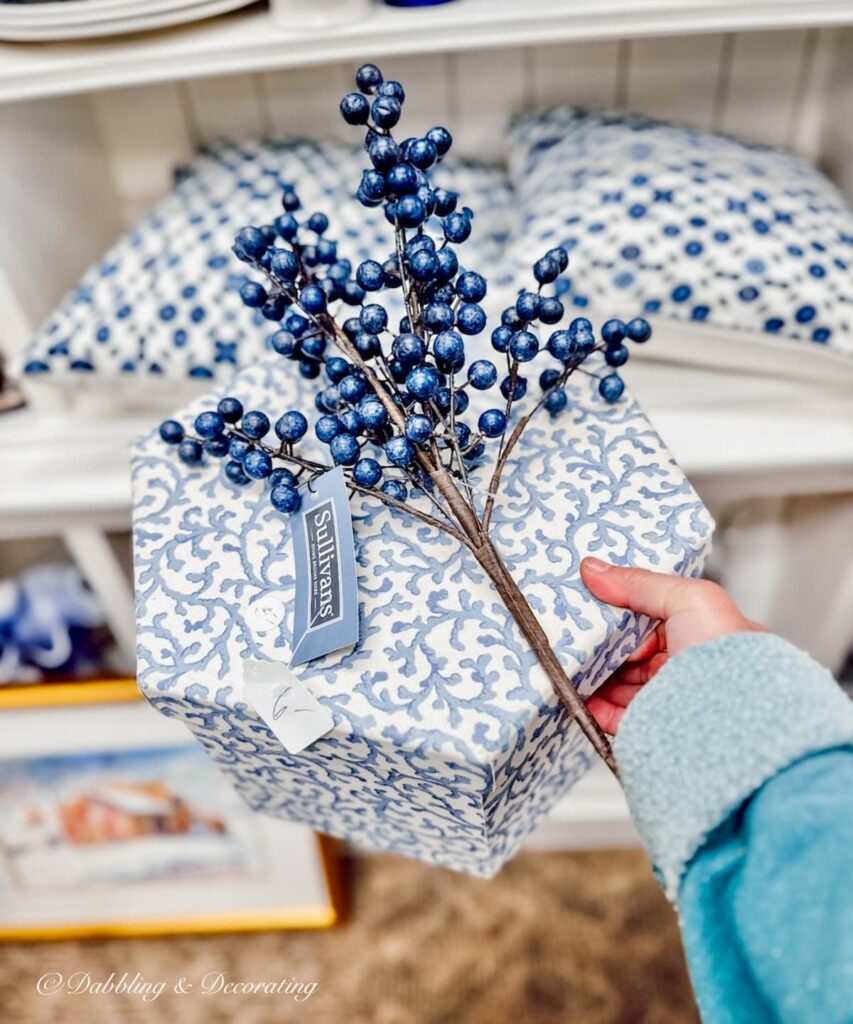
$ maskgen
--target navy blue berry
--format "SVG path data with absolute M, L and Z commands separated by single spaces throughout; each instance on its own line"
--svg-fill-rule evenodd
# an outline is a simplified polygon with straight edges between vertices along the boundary
M 271 503 L 276 510 L 283 513 L 290 514 L 295 513 L 301 506 L 302 501 L 300 492 L 295 487 L 284 485 L 280 485 L 273 488 L 270 493 L 270 499 Z
M 406 437 L 399 435 L 393 437 L 385 444 L 384 449 L 386 455 L 388 459 L 393 465 L 400 466 L 405 466 L 410 464 L 414 460 L 415 454 L 415 449 Z
M 538 354 L 539 348 L 539 339 L 530 331 L 523 330 L 515 333 L 510 342 L 509 351 L 513 358 L 519 362 L 527 362 L 533 359 Z
M 297 411 L 293 410 L 285 413 L 278 419 L 275 425 L 275 433 L 282 440 L 290 443 L 294 443 L 298 441 L 304 436 L 307 431 L 308 424 L 304 415 Z
M 625 331 L 626 335 L 633 341 L 637 343 L 644 343 L 651 337 L 651 327 L 645 319 L 637 317 L 631 320 L 626 324 Z
M 162 440 L 166 443 L 172 445 L 179 445 L 184 438 L 184 430 L 181 424 L 175 420 L 166 420 L 160 424 L 159 433 Z
M 190 439 L 183 439 L 178 446 L 178 454 L 180 459 L 185 463 L 191 466 L 197 465 L 202 462 L 203 450 L 202 446 L 198 441 Z
M 357 461 L 353 468 L 353 479 L 356 484 L 365 487 L 375 487 L 382 476 L 382 470 L 380 464 L 375 460 L 371 458 L 362 458 Z
M 405 434 L 408 440 L 415 444 L 423 444 L 427 442 L 432 435 L 432 424 L 429 418 L 424 415 L 417 414 L 407 417 L 405 425 Z
M 243 416 L 243 407 L 241 402 L 235 398 L 231 397 L 225 397 L 218 403 L 217 410 L 227 423 L 236 423 Z
M 478 421 L 478 427 L 482 434 L 487 437 L 492 438 L 502 435 L 506 427 L 507 420 L 504 412 L 497 409 L 489 409 L 482 413 Z
M 243 432 L 247 437 L 257 440 L 265 436 L 270 431 L 270 420 L 262 411 L 252 410 L 243 415 L 240 426 Z
M 356 75 L 356 83 L 359 89 L 364 93 L 370 94 L 378 89 L 383 84 L 383 77 L 379 68 L 375 64 L 366 63 L 358 68 Z
M 495 383 L 497 379 L 497 370 L 494 364 L 488 360 L 478 360 L 469 365 L 468 375 L 468 379 L 472 387 L 478 390 L 486 390 L 492 387 Z
M 366 124 L 368 120 L 370 112 L 370 103 L 362 93 L 353 92 L 344 96 L 340 104 L 340 111 L 345 121 L 351 125 Z
M 333 459 L 337 464 L 346 465 L 353 465 L 359 457 L 360 451 L 360 447 L 358 441 L 355 436 L 347 432 L 343 431 L 334 436 L 329 445 L 329 449 Z
M 259 449 L 254 449 L 247 454 L 242 463 L 243 469 L 246 475 L 253 479 L 264 479 L 270 476 L 273 470 L 272 462 L 270 456 L 265 452 Z
M 626 326 L 623 321 L 614 318 L 607 321 L 601 326 L 601 337 L 606 345 L 619 345 L 624 340 L 626 331 Z
M 552 414 L 556 414 L 565 409 L 568 403 L 567 395 L 564 389 L 560 388 L 555 388 L 545 397 L 545 408 Z
M 599 392 L 604 400 L 609 403 L 614 403 L 620 399 L 624 391 L 624 383 L 620 377 L 615 373 L 603 377 L 599 383 Z
M 207 411 L 197 415 L 194 424 L 195 430 L 199 437 L 205 440 L 216 438 L 220 436 L 225 428 L 225 420 L 219 412 Z
M 239 486 L 244 486 L 250 482 L 250 478 L 246 474 L 240 461 L 232 459 L 226 463 L 224 468 L 226 476 L 231 482 Z
M 297 484 L 297 478 L 290 470 L 283 468 L 276 468 L 271 474 L 269 478 L 269 485 L 272 488 L 282 485 L 290 486 L 295 488 Z
M 625 344 L 608 346 L 605 352 L 605 360 L 607 364 L 613 367 L 619 367 L 625 364 L 629 357 L 629 352 Z
M 404 484 L 396 480 L 385 480 L 380 488 L 383 493 L 393 500 L 401 503 L 406 501 L 408 494 L 407 489 Z

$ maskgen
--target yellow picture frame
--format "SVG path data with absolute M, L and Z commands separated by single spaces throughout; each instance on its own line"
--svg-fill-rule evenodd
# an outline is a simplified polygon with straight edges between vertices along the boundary
M 129 920 L 104 920 L 56 925 L 8 926 L 0 922 L 0 942 L 29 942 L 162 936 L 168 935 L 289 930 L 314 930 L 332 927 L 343 919 L 345 901 L 339 842 L 330 837 L 314 834 L 327 897 L 327 903 L 306 907 L 222 912 L 172 916 L 160 915 Z M 101 680 L 0 686 L 0 718 L 11 711 L 145 703 L 134 679 L 118 678 Z M 246 806 L 246 814 L 256 814 Z

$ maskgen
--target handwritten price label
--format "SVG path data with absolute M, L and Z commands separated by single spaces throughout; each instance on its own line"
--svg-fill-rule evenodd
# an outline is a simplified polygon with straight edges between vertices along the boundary
M 285 666 L 279 663 L 243 660 L 244 692 L 250 703 L 289 753 L 298 753 L 329 732 L 334 727 L 334 719 L 330 712 L 320 704 L 300 680 Z

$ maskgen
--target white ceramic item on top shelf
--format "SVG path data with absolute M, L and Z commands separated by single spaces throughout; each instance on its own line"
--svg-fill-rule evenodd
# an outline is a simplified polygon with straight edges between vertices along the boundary
M 276 25 L 290 32 L 307 33 L 318 29 L 335 27 L 364 19 L 370 14 L 374 6 L 373 0 L 269 0 L 272 18 Z
M 117 6 L 113 9 L 90 9 L 90 0 L 79 3 L 55 3 L 32 5 L 9 5 L 0 10 L 0 40 L 19 42 L 33 42 L 118 35 L 146 31 L 210 18 L 247 6 L 253 0 L 176 0 L 171 4 L 156 2 L 151 10 L 148 5 L 131 2 Z M 32 7 L 43 8 L 33 12 Z

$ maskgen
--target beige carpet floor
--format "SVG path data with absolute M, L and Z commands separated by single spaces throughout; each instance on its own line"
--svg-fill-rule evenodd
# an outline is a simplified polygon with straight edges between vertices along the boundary
M 389 856 L 359 857 L 350 863 L 350 919 L 332 931 L 57 943 L 0 945 L 0 1020 L 5 1024 L 298 1024 L 688 1024 L 698 1020 L 684 964 L 674 915 L 653 880 L 645 856 L 632 850 L 597 853 L 539 853 L 520 856 L 492 881 L 476 880 Z M 239 980 L 295 978 L 319 983 L 311 998 L 297 1004 L 287 995 L 179 995 L 169 991 L 147 1004 L 132 996 L 37 995 L 34 981 L 47 971 L 88 971 L 103 978 L 113 971 L 171 980 L 218 970 Z

